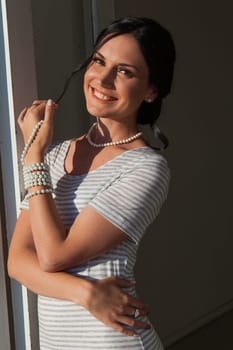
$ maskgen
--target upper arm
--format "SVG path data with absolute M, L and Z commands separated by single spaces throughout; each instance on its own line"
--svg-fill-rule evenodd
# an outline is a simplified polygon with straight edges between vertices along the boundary
M 90 206 L 86 206 L 77 217 L 73 224 L 65 241 L 63 247 L 59 253 L 57 252 L 54 262 L 51 267 L 54 271 L 63 269 L 84 263 L 88 260 L 96 257 L 113 248 L 119 244 L 125 239 L 127 238 L 127 234 L 112 223 Z
M 95 210 L 88 205 L 76 218 L 60 250 L 57 249 L 53 251 L 48 259 L 47 263 L 40 263 L 42 269 L 52 272 L 64 270 L 65 269 L 85 262 L 90 259 L 100 255 L 105 252 L 111 249 L 122 242 L 128 235 L 101 215 Z M 15 269 L 17 266 L 17 260 L 23 258 L 25 250 L 32 250 L 36 252 L 30 223 L 30 211 L 22 209 L 15 226 L 9 249 L 8 262 L 8 271 L 10 276 L 13 277 Z
M 135 244 L 139 242 L 146 229 L 154 219 L 158 213 L 166 197 L 169 180 L 169 172 L 166 163 L 161 159 L 155 166 L 151 165 L 145 169 L 139 167 L 130 172 L 124 177 L 95 196 L 76 218 L 63 245 L 59 251 L 54 251 L 51 257 L 51 270 L 55 271 L 84 263 L 88 260 L 100 255 L 118 245 L 124 240 L 128 238 Z

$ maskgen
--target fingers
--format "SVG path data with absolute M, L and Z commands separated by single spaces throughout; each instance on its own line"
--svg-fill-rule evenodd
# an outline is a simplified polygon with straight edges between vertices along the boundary
M 49 100 L 34 100 L 31 105 L 31 106 L 27 108 L 33 110 L 39 109 L 37 110 L 45 109 L 46 105 L 49 104 L 47 105 L 55 107 L 59 106 L 54 102 L 53 101 L 52 99 L 47 99 Z
M 36 108 L 37 110 L 39 106 L 41 110 L 42 106 L 44 108 L 47 101 L 37 100 L 35 100 L 30 107 L 25 107 L 20 113 L 18 118 L 18 122 L 19 124 L 23 122 L 26 115 L 27 115 L 31 114 L 26 112 L 29 112 L 36 111 Z
M 45 100 L 34 100 L 30 108 L 34 108 L 37 107 L 43 103 L 47 103 L 46 102 Z
M 50 124 L 52 123 L 56 108 L 57 108 L 57 104 L 50 99 L 49 99 L 46 104 L 45 109 L 44 122 Z
M 126 307 L 128 308 L 124 308 L 124 313 L 119 313 L 115 314 L 114 318 L 110 320 L 108 324 L 109 326 L 122 333 L 129 336 L 137 336 L 137 333 L 135 329 L 150 329 L 151 325 L 148 323 L 144 321 L 131 317 L 135 314 L 135 309 L 131 307 Z
M 136 320 L 126 316 L 120 316 L 114 321 L 109 322 L 108 325 L 117 331 L 124 334 L 128 336 L 136 336 L 138 335 L 136 331 L 132 328 L 141 329 L 149 329 L 152 327 L 148 323 Z
M 141 316 L 142 315 L 147 315 L 148 313 L 148 309 L 146 305 L 139 299 L 134 297 L 127 293 L 123 291 L 122 298 L 122 308 L 121 312 L 122 314 L 133 315 L 135 314 L 135 310 L 138 309 Z M 109 280 L 117 285 L 117 287 L 122 288 L 129 288 L 135 285 L 135 281 L 132 281 L 124 279 L 117 277 L 111 277 Z
M 40 110 L 45 108 L 47 101 L 48 100 L 34 100 L 31 106 L 30 107 L 31 110 L 38 110 L 36 109 Z
M 117 286 L 121 288 L 129 288 L 135 285 L 135 281 L 132 281 L 124 279 L 117 277 L 112 277 L 112 280 L 114 280 Z
M 55 109 L 57 109 L 58 105 L 50 99 L 48 100 L 34 100 L 31 106 L 30 107 L 26 107 L 22 110 L 20 114 L 19 113 L 18 122 L 19 124 L 23 122 L 24 118 L 26 115 L 30 116 L 32 112 L 33 114 L 36 113 L 35 115 L 40 115 L 41 119 L 43 118 L 43 113 L 45 113 L 44 118 L 46 122 L 52 121 L 50 120 L 53 119 Z M 27 112 L 31 112 L 29 113 L 27 114 Z
M 140 316 L 145 316 L 148 314 L 148 310 L 145 307 L 140 309 L 138 308 L 136 308 L 129 304 L 122 304 L 124 303 L 120 304 L 115 308 L 115 315 L 121 315 L 130 316 L 136 318 L 137 318 Z
M 130 290 L 129 291 L 123 290 L 128 288 L 131 289 L 135 284 L 135 282 L 114 276 L 115 277 L 108 277 L 102 280 L 98 280 L 96 283 L 97 289 L 99 292 L 97 293 L 98 297 L 101 293 L 101 291 L 108 291 L 107 296 L 107 303 L 104 303 L 104 309 L 99 308 L 94 305 L 90 305 L 89 308 L 90 312 L 97 318 L 107 325 L 111 327 L 117 331 L 122 333 L 126 335 L 132 336 L 137 335 L 135 328 L 142 329 L 147 329 L 151 326 L 147 323 L 142 321 L 146 320 L 138 316 L 145 316 L 148 312 L 146 307 L 144 303 L 140 300 L 129 294 Z
M 132 306 L 133 307 L 135 308 L 133 309 L 139 309 L 140 313 L 143 312 L 144 314 L 144 312 L 148 313 L 148 310 L 145 304 L 140 300 L 132 296 L 128 295 L 128 305 Z
M 134 318 L 138 318 L 140 316 L 144 316 L 148 315 L 148 310 L 145 308 L 141 308 L 141 309 L 133 307 L 130 305 L 124 305 L 126 306 L 122 306 L 118 307 L 117 312 L 118 315 L 121 315 L 130 316 Z
M 150 324 L 147 323 L 130 317 L 123 315 L 119 317 L 118 318 L 118 322 L 119 322 L 124 325 L 126 325 L 133 328 L 143 329 L 147 329 L 151 328 Z
M 44 100 L 34 100 L 31 106 L 23 109 L 19 115 L 18 119 L 18 123 L 23 135 L 24 140 L 26 143 L 29 139 L 35 126 L 40 124 L 41 128 L 37 134 L 36 141 L 34 144 L 37 148 L 37 152 L 40 151 L 44 151 L 47 146 L 51 143 L 53 134 L 53 119 L 55 111 L 58 106 L 51 100 L 46 101 Z M 42 126 L 41 121 L 43 121 Z
M 130 316 L 134 316 L 135 314 L 135 308 L 130 306 L 125 306 L 123 311 L 122 314 Z
M 19 115 L 18 120 L 19 126 L 21 124 L 28 109 L 26 106 L 21 112 Z
M 126 328 L 122 325 L 120 323 L 114 322 L 110 322 L 109 325 L 111 327 L 117 331 L 124 334 L 124 335 L 131 336 L 137 336 L 137 334 L 134 330 Z
M 41 104 L 42 103 L 46 102 L 46 100 L 35 100 L 32 102 L 32 106 L 36 106 Z

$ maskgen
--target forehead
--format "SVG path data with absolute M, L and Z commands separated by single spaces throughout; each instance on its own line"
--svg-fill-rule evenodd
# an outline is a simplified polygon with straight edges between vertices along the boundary
M 101 46 L 98 50 L 105 58 L 113 61 L 117 61 L 121 63 L 137 64 L 145 68 L 147 65 L 138 43 L 132 35 L 128 34 L 122 34 L 124 35 L 119 35 L 109 40 Z

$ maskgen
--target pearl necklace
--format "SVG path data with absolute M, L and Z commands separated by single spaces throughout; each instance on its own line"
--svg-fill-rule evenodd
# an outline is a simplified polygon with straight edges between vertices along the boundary
M 91 139 L 91 133 L 93 129 L 97 124 L 98 123 L 94 123 L 89 130 L 86 135 L 86 138 L 89 144 L 94 147 L 105 147 L 119 145 L 129 143 L 142 136 L 142 132 L 138 132 L 138 133 L 128 138 L 122 140 L 109 142 L 104 143 L 100 144 L 98 144 L 94 143 Z
M 31 145 L 36 137 L 39 131 L 39 130 L 43 123 L 43 120 L 40 120 L 35 126 L 33 129 L 31 134 L 26 144 L 25 145 L 25 146 L 21 155 L 21 157 L 20 159 L 23 166 L 24 166 L 24 159 L 28 151 L 31 146 Z

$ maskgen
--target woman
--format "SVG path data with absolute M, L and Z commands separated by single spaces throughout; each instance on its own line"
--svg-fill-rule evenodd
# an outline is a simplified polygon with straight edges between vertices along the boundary
M 30 108 L 25 108 L 21 113 L 18 120 L 26 144 L 22 157 L 25 185 L 28 193 L 22 205 L 22 210 L 16 225 L 9 253 L 8 269 L 11 276 L 39 295 L 38 306 L 40 333 L 40 346 L 42 350 L 63 349 L 132 349 L 159 350 L 163 348 L 159 338 L 146 316 L 147 311 L 143 303 L 136 296 L 133 269 L 140 240 L 148 226 L 157 215 L 167 195 L 169 172 L 165 159 L 146 144 L 137 127 L 137 123 L 153 125 L 159 116 L 162 100 L 170 91 L 175 58 L 175 49 L 170 34 L 155 21 L 144 18 L 127 17 L 116 21 L 100 33 L 84 74 L 84 90 L 87 110 L 97 120 L 85 136 L 50 146 L 53 129 L 53 119 L 57 104 L 52 101 L 35 101 Z

